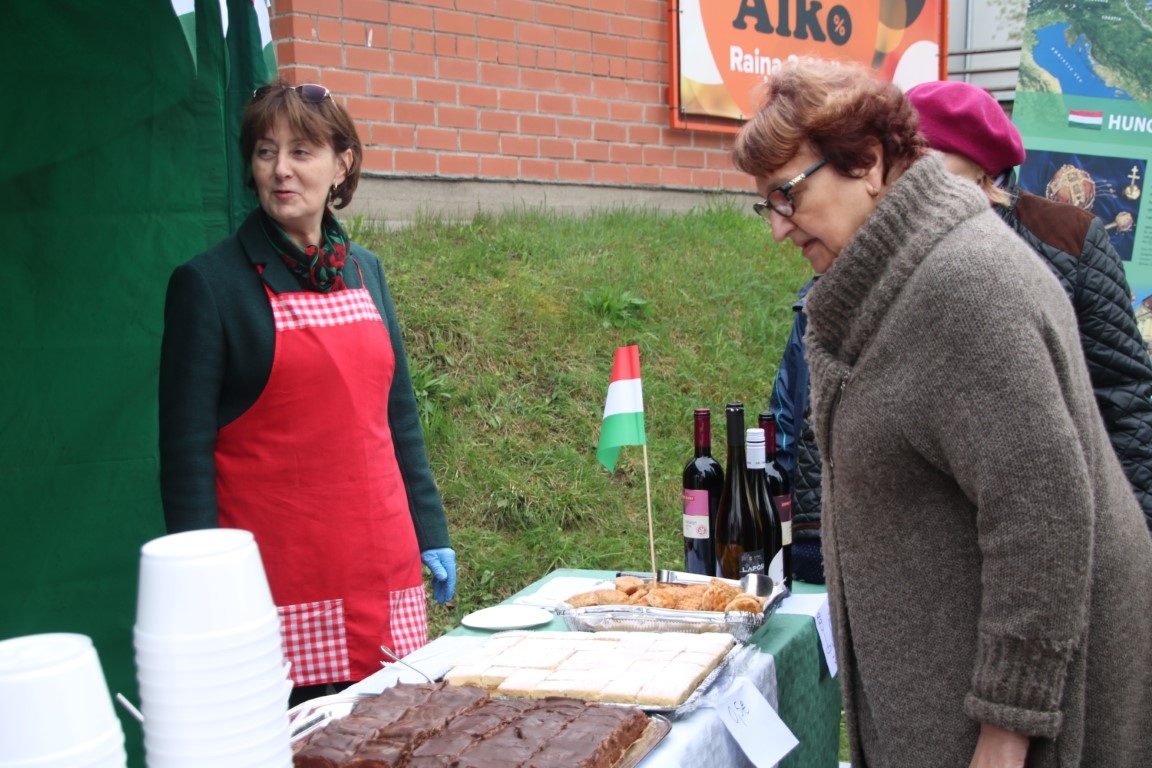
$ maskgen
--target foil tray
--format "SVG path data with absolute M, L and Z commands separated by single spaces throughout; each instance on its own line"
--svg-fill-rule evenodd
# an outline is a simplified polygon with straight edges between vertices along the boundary
M 310 735 L 331 721 L 346 716 L 361 699 L 377 697 L 376 693 L 366 694 L 337 694 L 316 698 L 289 710 L 290 736 L 293 753 L 305 745 Z M 612 768 L 635 768 L 659 743 L 671 730 L 672 722 L 662 714 L 647 712 L 649 719 L 647 727 L 615 764 Z
M 619 759 L 613 768 L 636 768 L 640 763 L 659 743 L 671 730 L 672 724 L 669 719 L 658 714 L 650 714 L 648 726 L 640 736 Z
M 704 632 L 726 632 L 733 635 L 738 642 L 747 642 L 788 594 L 787 587 L 773 579 L 773 586 L 762 611 L 758 613 L 739 611 L 687 611 L 647 606 L 628 606 L 616 605 L 575 608 L 562 602 L 555 611 L 556 615 L 564 620 L 570 630 L 583 631 Z M 711 577 L 676 571 L 660 570 L 657 575 L 657 583 L 682 584 L 710 583 Z M 652 579 L 651 573 L 629 573 L 641 578 Z M 723 579 L 725 583 L 740 588 L 740 581 Z

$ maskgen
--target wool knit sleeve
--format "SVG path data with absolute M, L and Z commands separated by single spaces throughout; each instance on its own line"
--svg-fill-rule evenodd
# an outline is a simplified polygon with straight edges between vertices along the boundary
M 365 280 L 382 310 L 395 356 L 395 370 L 388 401 L 389 423 L 399 468 L 403 478 L 420 550 L 450 547 L 446 517 L 441 498 L 430 469 L 424 436 L 400 327 L 393 301 L 378 257 L 357 246 L 354 254 L 365 273 Z
M 953 261 L 957 274 L 950 275 L 951 264 L 924 264 L 937 275 L 919 288 L 927 322 L 922 329 L 937 361 L 934 385 L 926 389 L 937 404 L 919 410 L 928 450 L 974 504 L 982 583 L 977 652 L 964 711 L 974 719 L 1038 737 L 1054 737 L 1061 726 L 1060 708 L 1069 661 L 1085 635 L 1093 507 L 1087 444 L 1104 440 L 1079 346 L 1074 318 L 1065 293 L 1044 266 L 1025 251 L 1008 256 L 977 248 Z

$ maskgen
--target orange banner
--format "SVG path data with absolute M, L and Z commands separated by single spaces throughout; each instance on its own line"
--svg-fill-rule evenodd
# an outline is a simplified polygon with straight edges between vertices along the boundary
M 867 63 L 905 89 L 917 83 L 942 79 L 941 62 L 946 55 L 944 29 L 946 0 L 839 0 L 830 3 L 811 0 L 678 0 L 674 0 L 673 82 L 673 125 L 688 115 L 744 120 L 755 111 L 755 90 L 766 76 L 792 58 L 807 57 Z

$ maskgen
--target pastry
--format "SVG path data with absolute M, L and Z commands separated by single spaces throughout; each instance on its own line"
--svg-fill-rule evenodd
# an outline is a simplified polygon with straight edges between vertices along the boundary
M 647 582 L 639 577 L 627 575 L 622 575 L 615 578 L 615 588 L 629 595 L 640 589 L 647 587 Z

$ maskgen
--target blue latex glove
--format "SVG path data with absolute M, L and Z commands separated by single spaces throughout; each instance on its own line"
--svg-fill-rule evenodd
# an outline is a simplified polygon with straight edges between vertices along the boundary
M 453 598 L 456 584 L 456 552 L 450 548 L 438 548 L 425 551 L 421 553 L 421 560 L 429 569 L 433 577 L 433 599 L 440 604 L 446 603 Z

